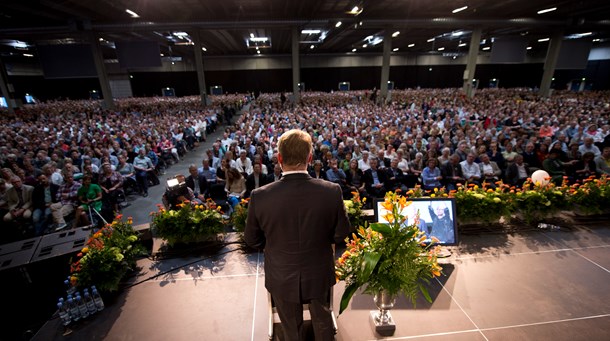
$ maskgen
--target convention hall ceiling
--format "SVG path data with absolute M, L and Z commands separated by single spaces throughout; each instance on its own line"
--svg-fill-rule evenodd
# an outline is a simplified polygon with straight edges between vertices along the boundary
M 92 37 L 101 41 L 105 58 L 116 58 L 114 41 L 158 41 L 163 55 L 192 58 L 194 36 L 200 35 L 204 56 L 267 55 L 287 55 L 291 53 L 292 28 L 296 27 L 299 37 L 301 54 L 352 54 L 381 53 L 385 31 L 391 34 L 393 53 L 442 54 L 450 55 L 467 53 L 472 29 L 482 28 L 481 50 L 491 46 L 495 39 L 506 37 L 519 37 L 527 40 L 532 53 L 544 53 L 548 46 L 547 38 L 560 31 L 567 39 L 589 39 L 595 44 L 607 44 L 610 40 L 610 2 L 605 0 L 558 1 L 546 0 L 509 0 L 501 1 L 479 0 L 365 0 L 361 1 L 345 0 L 332 1 L 314 0 L 104 0 L 94 1 L 71 0 L 4 1 L 0 8 L 0 53 L 3 58 L 31 58 L 36 56 L 36 46 L 42 44 L 63 44 L 86 41 Z

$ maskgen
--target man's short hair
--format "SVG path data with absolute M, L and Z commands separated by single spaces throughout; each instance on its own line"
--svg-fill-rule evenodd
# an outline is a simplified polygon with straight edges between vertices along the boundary
M 279 153 L 282 157 L 284 164 L 289 166 L 306 165 L 310 154 L 311 154 L 312 144 L 311 136 L 307 133 L 301 130 L 293 129 L 282 134 L 278 142 L 278 147 Z

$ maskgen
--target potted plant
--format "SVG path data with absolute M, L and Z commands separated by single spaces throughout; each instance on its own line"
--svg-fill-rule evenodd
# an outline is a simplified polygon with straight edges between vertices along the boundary
M 128 217 L 127 221 L 123 221 L 120 214 L 112 222 L 93 234 L 81 251 L 77 255 L 78 259 L 71 264 L 71 273 L 70 277 L 71 285 L 78 288 L 85 288 L 94 285 L 101 291 L 106 292 L 117 291 L 120 281 L 127 272 L 135 268 L 137 257 L 147 254 L 145 248 L 138 242 L 139 238 L 132 226 L 132 219 Z
M 217 206 L 210 198 L 205 204 L 196 204 L 186 201 L 178 205 L 179 210 L 169 209 L 165 209 L 162 205 L 158 205 L 158 212 L 151 212 L 152 220 L 151 228 L 155 236 L 166 240 L 169 246 L 173 246 L 179 243 L 192 243 L 217 240 L 219 236 L 224 230 L 225 222 L 220 211 L 220 206 Z
M 377 332 L 383 335 L 391 335 L 395 328 L 387 310 L 391 308 L 396 297 L 399 293 L 403 293 L 414 305 L 419 292 L 431 303 L 431 298 L 425 286 L 430 279 L 441 275 L 441 268 L 438 264 L 437 257 L 440 247 L 424 243 L 427 237 L 418 227 L 418 217 L 414 217 L 412 225 L 404 225 L 408 218 L 401 213 L 410 203 L 407 198 L 394 192 L 387 192 L 383 206 L 388 212 L 383 218 L 390 224 L 374 223 L 370 224 L 368 228 L 360 227 L 357 235 L 353 234 L 351 240 L 346 240 L 347 246 L 346 250 L 336 262 L 336 273 L 338 280 L 346 281 L 346 287 L 341 299 L 340 314 L 344 311 L 355 292 L 359 289 L 363 289 L 363 293 L 375 295 L 375 301 L 381 311 L 373 317 Z

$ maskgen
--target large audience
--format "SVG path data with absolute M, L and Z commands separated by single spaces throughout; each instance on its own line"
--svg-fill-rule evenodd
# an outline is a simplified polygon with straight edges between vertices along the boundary
M 158 176 L 174 163 L 179 162 L 184 155 L 206 140 L 208 135 L 226 123 L 249 99 L 244 95 L 213 96 L 213 105 L 205 107 L 199 105 L 200 97 L 167 98 L 134 98 L 117 100 L 115 111 L 101 109 L 100 101 L 54 101 L 20 108 L 13 114 L 0 111 L 0 218 L 4 220 L 0 238 L 4 242 L 74 227 L 90 225 L 90 217 L 112 217 L 126 201 L 127 194 L 148 195 L 148 186 L 158 184 Z
M 200 165 L 191 165 L 185 180 L 192 200 L 224 199 L 228 201 L 228 216 L 239 201 L 248 197 L 253 189 L 282 178 L 278 162 L 276 141 L 284 131 L 295 128 L 310 132 L 314 141 L 314 157 L 309 168 L 310 176 L 339 183 L 347 200 L 356 192 L 372 201 L 395 189 L 407 190 L 419 186 L 427 190 L 444 187 L 449 190 L 468 184 L 495 187 L 499 181 L 518 187 L 537 170 L 545 170 L 554 182 L 577 182 L 590 177 L 610 174 L 610 92 L 555 92 L 551 98 L 541 98 L 531 89 L 490 89 L 478 91 L 474 98 L 468 98 L 458 89 L 393 90 L 389 98 L 381 100 L 375 90 L 336 92 L 303 92 L 299 103 L 294 103 L 283 94 L 261 94 L 231 121 L 231 116 L 245 104 L 250 95 L 228 95 L 217 98 L 214 106 L 203 108 L 196 105 L 197 98 L 168 99 L 130 99 L 118 101 L 118 110 L 111 112 L 99 108 L 99 104 L 89 101 L 51 102 L 34 106 L 10 116 L 6 113 L 0 120 L 0 155 L 3 166 L 0 188 L 4 221 L 31 221 L 37 235 L 50 229 L 40 221 L 53 221 L 52 230 L 66 228 L 65 217 L 75 212 L 74 225 L 87 224 L 86 206 L 101 201 L 118 211 L 121 194 L 131 189 L 146 196 L 147 188 L 166 165 L 177 161 L 222 123 L 232 122 L 205 153 Z

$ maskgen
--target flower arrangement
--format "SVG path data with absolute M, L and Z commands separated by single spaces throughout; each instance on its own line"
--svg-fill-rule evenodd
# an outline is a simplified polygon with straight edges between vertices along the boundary
M 233 226 L 236 231 L 242 233 L 244 232 L 247 220 L 249 198 L 241 199 L 240 203 L 235 206 L 230 220 Z
M 177 206 L 180 208 L 176 210 L 171 209 L 167 210 L 162 205 L 158 205 L 158 212 L 151 212 L 152 220 L 151 229 L 156 236 L 166 240 L 169 246 L 173 246 L 177 243 L 189 243 L 207 241 L 215 238 L 224 231 L 225 222 L 222 217 L 221 208 L 210 199 L 203 204 L 193 204 L 189 201 L 185 201 Z
M 364 288 L 364 293 L 375 294 L 384 290 L 390 295 L 395 295 L 402 291 L 414 304 L 419 291 L 431 303 L 431 298 L 423 283 L 428 283 L 430 279 L 441 275 L 441 268 L 438 264 L 437 259 L 439 247 L 432 244 L 423 244 L 427 237 L 424 233 L 418 229 L 418 216 L 413 225 L 405 226 L 404 222 L 409 218 L 400 213 L 410 204 L 406 197 L 393 192 L 388 192 L 385 197 L 384 208 L 391 212 L 384 217 L 390 224 L 373 223 L 367 228 L 359 227 L 358 234 L 352 234 L 352 240 L 346 239 L 347 249 L 337 261 L 335 267 L 337 279 L 346 281 L 346 288 L 341 299 L 340 313 L 344 311 L 355 292 L 360 288 Z
M 95 285 L 100 291 L 116 291 L 123 276 L 130 270 L 135 268 L 136 258 L 146 253 L 144 247 L 138 243 L 139 238 L 132 226 L 132 219 L 128 218 L 126 222 L 122 220 L 122 216 L 118 215 L 112 222 L 93 234 L 81 251 L 77 254 L 78 260 L 72 262 L 70 280 L 72 286 L 81 288 Z
M 344 205 L 352 228 L 355 229 L 361 225 L 363 221 L 362 212 L 362 208 L 365 202 L 366 202 L 366 198 L 360 198 L 359 192 L 355 191 L 351 193 L 353 196 L 351 200 L 344 200 Z
M 456 211 L 459 223 L 465 223 L 474 221 L 486 223 L 498 222 L 502 216 L 508 215 L 511 211 L 512 200 L 509 193 L 504 191 L 505 185 L 501 182 L 496 182 L 497 187 L 494 189 L 472 184 L 466 187 L 459 185 L 457 190 L 442 195 L 453 196 L 456 200 Z
M 602 176 L 599 180 L 592 177 L 584 180 L 582 184 L 574 184 L 568 188 L 569 202 L 578 213 L 586 215 L 603 213 L 607 211 L 610 206 L 610 182 L 606 176 Z
M 533 183 L 531 179 L 527 179 L 521 190 L 516 191 L 515 196 L 515 209 L 516 213 L 520 213 L 523 217 L 526 223 L 531 225 L 540 221 L 544 218 L 552 215 L 563 209 L 568 207 L 568 200 L 565 192 L 566 186 L 566 179 L 564 179 L 562 186 L 557 186 L 550 180 L 550 176 L 547 180 L 549 184 Z

